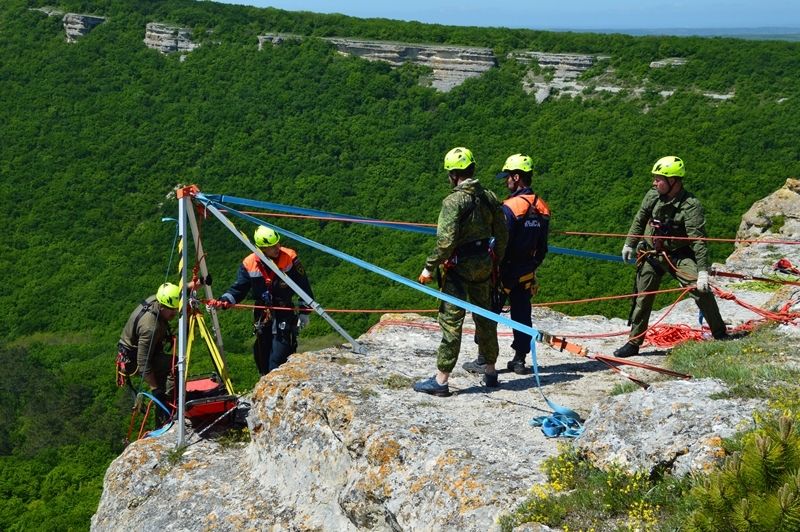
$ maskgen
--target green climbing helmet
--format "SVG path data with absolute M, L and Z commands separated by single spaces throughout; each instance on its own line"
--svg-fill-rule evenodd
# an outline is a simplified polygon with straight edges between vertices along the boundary
M 469 167 L 470 165 L 476 163 L 472 152 L 468 148 L 460 147 L 456 147 L 449 151 L 444 158 L 444 169 L 449 172 L 455 170 L 463 170 Z
M 257 247 L 269 247 L 277 244 L 280 240 L 279 234 L 272 229 L 265 226 L 259 226 L 254 233 L 254 239 Z
M 685 169 L 684 162 L 679 157 L 673 156 L 667 156 L 659 159 L 654 165 L 651 172 L 653 174 L 672 178 L 685 176 Z
M 163 306 L 172 309 L 177 309 L 181 298 L 181 289 L 176 285 L 168 282 L 162 284 L 158 289 L 156 296 L 157 301 Z
M 531 172 L 533 169 L 533 162 L 531 157 L 521 154 L 515 154 L 508 157 L 505 162 L 502 169 L 504 172 L 509 171 L 518 170 L 524 172 Z

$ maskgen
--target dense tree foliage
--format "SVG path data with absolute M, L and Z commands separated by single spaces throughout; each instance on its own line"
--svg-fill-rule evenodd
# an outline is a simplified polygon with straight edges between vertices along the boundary
M 556 33 L 498 28 L 454 27 L 251 8 L 190 1 L 77 0 L 57 2 L 59 10 L 108 16 L 107 21 L 73 45 L 65 43 L 61 19 L 28 9 L 53 2 L 8 0 L 0 8 L 0 205 L 7 230 L 0 244 L 0 266 L 6 282 L 0 297 L 0 355 L 5 370 L 0 377 L 0 529 L 85 528 L 99 496 L 103 469 L 122 446 L 124 399 L 114 388 L 111 363 L 118 334 L 133 306 L 174 272 L 175 224 L 160 221 L 177 213 L 171 192 L 177 184 L 197 183 L 202 190 L 383 219 L 435 223 L 441 199 L 449 191 L 441 166 L 442 155 L 456 144 L 471 147 L 478 159 L 478 178 L 502 195 L 506 192 L 492 177 L 510 153 L 529 152 L 536 160 L 535 188 L 551 205 L 553 245 L 617 254 L 620 240 L 564 236 L 563 231 L 624 232 L 650 182 L 649 167 L 660 155 L 677 154 L 688 163 L 687 187 L 704 201 L 711 235 L 732 236 L 745 209 L 798 172 L 800 43 Z M 310 37 L 257 51 L 256 35 L 270 31 L 312 36 L 338 36 L 493 47 L 500 61 L 499 67 L 444 94 L 418 85 L 424 68 L 409 65 L 399 68 L 339 55 L 328 43 Z M 515 49 L 606 54 L 621 84 L 649 89 L 641 98 L 628 93 L 555 98 L 539 104 L 521 89 L 525 68 L 505 55 Z M 365 309 L 435 308 L 435 301 L 317 251 L 287 241 L 300 252 L 320 302 L 327 308 Z M 277 219 L 276 224 L 410 278 L 417 275 L 433 239 L 415 234 L 330 222 Z M 632 271 L 620 265 L 552 254 L 541 269 L 541 302 L 630 292 Z M 211 219 L 202 225 L 208 261 L 218 292 L 231 282 L 245 249 Z M 203 44 L 183 61 L 146 48 L 142 42 L 146 22 L 167 22 L 189 27 Z M 221 318 L 238 388 L 253 384 L 248 315 L 229 311 Z M 626 315 L 627 302 L 574 306 L 568 312 Z M 361 313 L 336 317 L 355 336 L 367 328 L 379 315 Z M 682 68 L 650 70 L 650 61 L 672 56 L 689 58 Z M 732 101 L 712 101 L 702 91 L 736 92 Z M 321 320 L 313 320 L 308 335 L 331 332 Z M 730 245 L 713 246 L 717 261 L 730 251 Z M 677 91 L 665 100 L 656 91 L 665 88 Z

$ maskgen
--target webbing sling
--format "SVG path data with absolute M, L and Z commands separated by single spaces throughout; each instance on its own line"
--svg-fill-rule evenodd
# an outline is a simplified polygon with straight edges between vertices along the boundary
M 350 220 L 362 222 L 368 225 L 431 235 L 436 235 L 436 229 L 431 227 L 421 227 L 417 225 L 401 222 L 382 221 L 359 216 L 348 215 L 318 210 L 285 205 L 276 203 L 240 198 L 234 196 L 209 194 L 203 196 L 211 201 L 227 204 L 244 206 L 265 209 L 292 214 L 340 219 L 345 221 Z M 616 262 L 624 262 L 620 256 L 560 247 L 548 245 L 548 252 L 553 253 Z M 261 221 L 257 222 L 262 225 Z

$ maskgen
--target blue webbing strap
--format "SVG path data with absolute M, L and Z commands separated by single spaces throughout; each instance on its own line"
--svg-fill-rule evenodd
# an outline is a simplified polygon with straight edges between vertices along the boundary
M 173 420 L 171 418 L 168 423 L 161 427 L 153 430 L 145 434 L 143 437 L 159 437 L 165 433 L 171 428 L 173 424 Z M 139 394 L 148 398 L 155 404 L 170 416 L 172 414 L 171 410 L 152 394 L 147 392 L 139 392 Z
M 388 222 L 362 217 L 291 206 L 276 203 L 252 200 L 225 195 L 205 195 L 209 200 L 222 203 L 266 209 L 280 212 L 310 216 L 318 216 L 346 220 L 359 220 L 369 225 L 431 235 L 436 235 L 436 229 L 402 222 Z M 615 262 L 624 262 L 620 256 L 553 246 L 548 246 L 548 251 L 554 253 Z
M 514 321 L 510 319 L 416 282 L 412 281 L 392 272 L 284 229 L 252 216 L 242 213 L 211 199 L 202 193 L 198 193 L 195 197 L 200 203 L 211 204 L 218 208 L 224 208 L 230 214 L 255 224 L 267 226 L 292 239 L 311 247 L 329 254 L 430 296 L 444 301 L 518 331 L 522 332 L 531 336 L 531 350 L 533 355 L 534 367 L 536 369 L 535 346 L 536 340 L 542 337 L 540 331 Z M 548 406 L 556 412 L 575 419 L 579 418 L 578 414 L 570 409 L 551 402 L 543 393 L 539 385 L 539 391 Z M 240 205 L 248 205 L 245 200 L 239 199 Z M 537 386 L 539 384 L 537 371 Z

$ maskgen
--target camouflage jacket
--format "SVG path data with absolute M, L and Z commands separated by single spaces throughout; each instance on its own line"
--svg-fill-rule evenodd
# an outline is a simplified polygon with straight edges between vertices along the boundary
M 692 194 L 684 190 L 671 199 L 659 195 L 653 188 L 646 194 L 629 230 L 628 235 L 645 235 L 644 241 L 648 247 L 655 248 L 654 236 L 663 243 L 664 248 L 670 255 L 692 252 L 696 261 L 698 270 L 707 270 L 709 266 L 708 250 L 704 240 L 669 239 L 670 236 L 687 237 L 706 237 L 705 220 L 704 211 L 698 199 Z M 635 248 L 642 239 L 634 236 L 629 236 L 624 244 Z
M 494 252 L 497 257 L 503 257 L 508 239 L 508 233 L 501 204 L 495 194 L 484 189 L 477 179 L 470 178 L 457 185 L 449 195 L 444 198 L 438 220 L 436 246 L 426 260 L 425 267 L 432 272 L 441 264 L 451 257 L 458 248 L 465 244 L 495 237 Z

